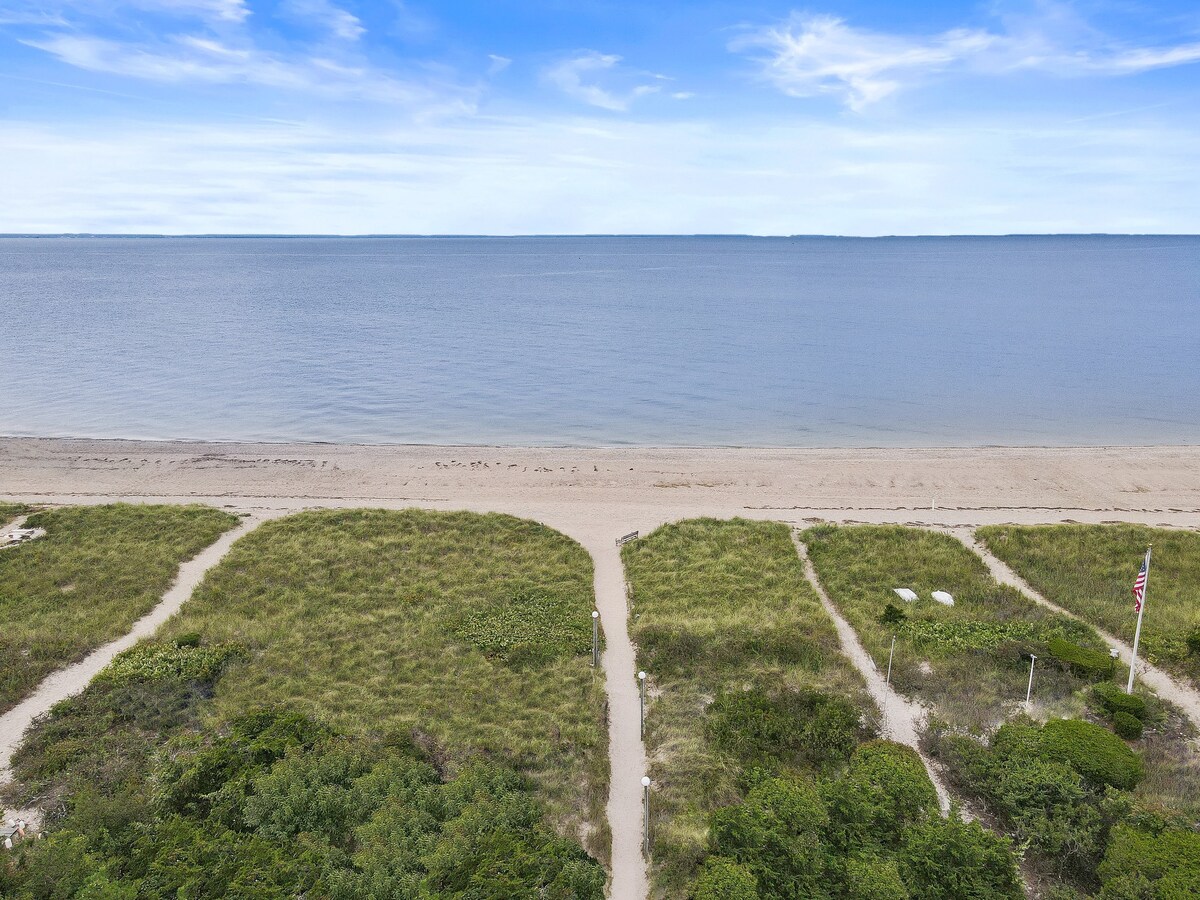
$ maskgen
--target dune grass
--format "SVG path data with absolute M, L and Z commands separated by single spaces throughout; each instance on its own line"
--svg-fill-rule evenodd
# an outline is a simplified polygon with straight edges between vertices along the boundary
M 7 502 L 0 502 L 0 526 L 5 525 L 12 520 L 28 511 L 28 507 L 22 504 Z
M 815 689 L 851 699 L 856 711 L 873 713 L 857 674 L 841 654 L 835 630 L 806 579 L 786 525 L 742 520 L 699 519 L 666 525 L 639 541 L 625 545 L 622 552 L 631 599 L 631 634 L 638 647 L 638 665 L 650 674 L 651 696 L 645 737 L 654 787 L 654 877 L 656 894 L 681 898 L 705 855 L 710 812 L 742 800 L 745 786 L 740 782 L 744 761 L 720 747 L 721 733 L 708 719 L 709 704 L 722 695 L 737 697 L 748 688 L 756 692 L 753 703 L 763 703 L 762 698 Z M 725 723 L 737 721 L 736 703 L 730 703 Z M 756 723 L 765 720 L 761 710 L 750 710 Z M 786 713 L 787 700 L 772 704 Z
M 557 831 L 583 841 L 599 858 L 608 859 L 608 833 L 603 814 L 608 777 L 603 680 L 589 665 L 594 598 L 590 557 L 575 541 L 537 523 L 496 514 L 371 510 L 309 511 L 264 524 L 242 539 L 208 576 L 188 605 L 163 630 L 169 638 L 197 632 L 206 644 L 228 642 L 245 645 L 247 658 L 232 665 L 217 687 L 211 717 L 222 721 L 268 704 L 287 704 L 349 733 L 412 735 L 450 776 L 471 758 L 502 757 L 532 779 Z M 539 622 L 544 634 L 530 634 L 529 621 Z
M 1031 651 L 1045 658 L 1045 642 L 1056 635 L 1091 648 L 1103 649 L 1093 630 L 1034 604 L 1015 589 L 994 582 L 980 558 L 950 535 L 906 526 L 821 526 L 810 529 L 802 535 L 823 584 L 881 670 L 886 670 L 892 634 L 898 636 L 891 682 L 903 693 L 934 705 L 934 715 L 958 726 L 984 731 L 1000 723 L 1024 701 L 1029 667 L 1025 654 Z M 1043 664 L 1037 673 L 1035 697 L 1041 715 L 1075 715 L 1083 710 L 1082 679 L 1052 666 Z M 901 609 L 907 619 L 897 625 L 880 621 L 889 603 Z M 933 589 L 951 592 L 957 604 L 948 608 L 929 599 Z M 891 589 L 909 587 L 922 598 L 916 603 L 903 603 Z
M 1139 655 L 1200 686 L 1200 652 L 1188 654 L 1187 635 L 1200 628 L 1200 533 L 1124 524 L 1110 525 L 994 526 L 977 529 L 977 537 L 998 557 L 1008 564 L 1049 600 L 1132 644 L 1136 622 L 1131 588 L 1149 543 L 1154 546 Z
M 54 670 L 81 658 L 90 650 L 125 633 L 136 619 L 150 610 L 174 580 L 180 563 L 189 559 L 238 522 L 236 517 L 209 507 L 117 504 L 101 506 L 70 507 L 31 514 L 27 526 L 47 529 L 44 537 L 0 552 L 0 712 L 9 709 Z

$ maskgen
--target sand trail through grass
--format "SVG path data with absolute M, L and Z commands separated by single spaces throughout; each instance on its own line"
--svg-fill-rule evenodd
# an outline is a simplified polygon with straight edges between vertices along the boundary
M 863 647 L 853 629 L 832 603 L 820 582 L 804 545 L 793 531 L 793 539 L 798 553 L 803 563 L 806 577 L 821 601 L 823 608 L 835 625 L 843 653 L 860 673 L 874 702 L 883 712 L 881 732 L 884 737 L 910 746 L 919 754 L 938 795 L 939 805 L 944 814 L 949 812 L 951 800 L 950 794 L 940 775 L 920 747 L 918 738 L 927 711 L 917 702 L 900 695 L 886 682 L 886 678 Z M 963 818 L 968 820 L 972 817 L 964 810 Z
M 1132 646 L 1112 634 L 1097 627 L 1095 623 L 1050 601 L 994 554 L 988 546 L 979 540 L 973 528 L 946 529 L 982 559 L 992 576 L 999 582 L 1017 589 L 1034 602 L 1057 613 L 1092 626 L 1106 643 L 1118 650 L 1125 661 L 1132 660 Z M 1175 705 L 1185 714 L 1195 727 L 1200 728 L 1200 691 L 1178 679 L 1174 678 L 1164 670 L 1148 662 L 1142 655 L 1137 664 L 1137 678 L 1162 698 Z
M 174 582 L 151 611 L 136 621 L 126 634 L 94 650 L 81 660 L 56 672 L 44 680 L 33 693 L 0 717 L 0 783 L 6 780 L 10 762 L 26 731 L 35 719 L 46 714 L 55 704 L 84 690 L 93 678 L 119 654 L 141 640 L 154 634 L 189 598 L 208 570 L 219 563 L 235 542 L 258 525 L 262 518 L 247 518 L 237 527 L 228 531 L 194 557 L 180 565 Z

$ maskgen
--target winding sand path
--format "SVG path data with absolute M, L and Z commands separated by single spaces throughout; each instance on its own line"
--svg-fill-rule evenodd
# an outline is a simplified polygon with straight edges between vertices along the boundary
M 7 780 L 12 757 L 27 730 L 36 718 L 48 712 L 54 704 L 83 691 L 94 676 L 110 663 L 117 654 L 152 634 L 186 602 L 207 571 L 221 560 L 235 541 L 272 515 L 260 515 L 248 518 L 189 560 L 180 565 L 175 581 L 152 610 L 134 623 L 127 634 L 96 649 L 83 659 L 48 676 L 29 697 L 0 717 L 0 784 Z
M 865 650 L 853 629 L 833 604 L 822 585 L 804 545 L 793 530 L 793 541 L 804 566 L 805 575 L 817 593 L 826 612 L 834 622 L 843 652 L 863 677 L 869 693 L 884 715 L 883 736 L 889 739 L 912 747 L 921 758 L 938 795 L 939 805 L 944 816 L 949 813 L 951 800 L 949 792 L 939 773 L 919 746 L 919 729 L 926 716 L 926 709 L 917 702 L 901 695 L 888 685 L 869 654 Z M 962 811 L 964 820 L 972 818 L 964 807 Z
M 1116 647 L 1127 664 L 1132 658 L 1132 646 L 1100 628 L 1095 624 L 1050 601 L 1038 592 L 978 540 L 973 528 L 950 528 L 945 530 L 957 538 L 982 559 L 995 580 L 1015 588 L 1034 602 L 1049 609 L 1090 626 L 1111 646 Z M 1187 716 L 1196 728 L 1200 730 L 1200 692 L 1174 678 L 1159 668 L 1140 658 L 1138 662 L 1138 678 L 1161 698 L 1174 704 Z

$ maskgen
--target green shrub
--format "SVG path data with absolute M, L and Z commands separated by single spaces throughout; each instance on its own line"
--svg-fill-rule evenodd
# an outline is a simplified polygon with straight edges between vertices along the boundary
M 999 622 L 980 620 L 945 621 L 941 620 L 910 620 L 904 627 L 904 632 L 920 646 L 930 644 L 944 650 L 972 651 L 989 650 L 1005 643 L 1017 641 L 1031 642 L 1039 639 L 1040 629 L 1028 622 Z
M 1005 839 L 988 831 L 976 822 L 966 823 L 954 817 L 947 818 L 934 817 L 906 831 L 899 857 L 900 870 L 913 894 L 923 900 L 1019 900 L 1024 896 L 1013 858 Z
M 823 792 L 832 820 L 831 832 L 834 842 L 843 849 L 857 849 L 868 844 L 894 846 L 908 827 L 926 818 L 938 810 L 938 798 L 920 757 L 909 747 L 888 741 L 879 740 L 866 743 L 856 749 L 844 775 L 824 785 Z
M 1121 711 L 1116 711 L 1112 717 L 1113 730 L 1116 734 L 1127 740 L 1136 740 L 1141 738 L 1144 728 L 1142 720 L 1131 714 Z
M 829 819 L 820 797 L 811 785 L 797 778 L 768 779 L 753 789 L 742 804 L 718 810 L 711 817 L 710 842 L 715 853 L 735 860 L 751 872 L 763 896 L 799 900 L 825 895 L 824 873 L 826 854 L 821 838 Z
M 457 635 L 477 647 L 488 656 L 499 658 L 518 666 L 540 665 L 557 658 L 590 652 L 592 644 L 592 619 L 580 614 L 576 602 L 540 591 L 524 590 L 516 593 L 505 601 L 496 602 L 465 617 L 455 629 Z
M 1128 897 L 1150 897 L 1156 900 L 1180 900 L 1200 896 L 1200 834 L 1189 828 L 1174 826 L 1146 829 L 1127 824 L 1120 824 L 1113 828 L 1107 852 L 1097 872 L 1105 887 L 1100 896 L 1106 900 L 1124 900 Z M 1146 890 L 1143 894 L 1132 893 L 1136 889 Z
M 747 868 L 728 859 L 713 856 L 705 864 L 700 876 L 690 892 L 690 900 L 760 900 L 756 880 Z
M 904 610 L 892 603 L 887 603 L 883 612 L 878 619 L 880 623 L 886 625 L 898 625 L 905 622 L 908 618 Z
M 895 860 L 876 858 L 852 859 L 847 863 L 845 900 L 910 900 L 911 896 L 904 883 Z
M 705 719 L 706 734 L 716 747 L 746 764 L 770 767 L 837 764 L 848 759 L 858 742 L 861 728 L 859 711 L 848 700 L 814 691 L 786 691 L 772 697 L 758 690 L 723 692 L 709 705 Z
M 1120 712 L 1126 713 L 1139 719 L 1144 719 L 1146 712 L 1146 704 L 1143 698 L 1132 694 L 1128 694 L 1117 685 L 1111 682 L 1103 682 L 1092 687 L 1093 695 L 1104 711 L 1110 715 Z
M 116 686 L 136 682 L 151 682 L 175 679 L 201 682 L 214 681 L 232 659 L 245 655 L 244 648 L 234 643 L 203 646 L 194 644 L 164 643 L 145 641 L 118 655 L 97 677 L 98 681 Z
M 180 635 L 175 638 L 173 643 L 178 647 L 199 647 L 202 642 L 202 636 L 197 632 L 190 632 Z
M 1114 661 L 1107 652 L 1086 648 L 1060 637 L 1054 637 L 1048 643 L 1051 657 L 1080 676 L 1090 678 L 1111 677 L 1115 667 Z
M 1186 638 L 1186 643 L 1187 651 L 1189 656 L 1200 656 L 1200 626 L 1191 629 Z
M 1140 780 L 1143 774 L 1143 765 L 1140 757 L 1112 732 L 1091 723 L 1072 719 L 1060 719 L 1048 722 L 1041 731 L 1043 752 L 1051 758 L 1064 760 L 1087 780 L 1099 785 L 1109 785 L 1125 790 L 1132 789 Z

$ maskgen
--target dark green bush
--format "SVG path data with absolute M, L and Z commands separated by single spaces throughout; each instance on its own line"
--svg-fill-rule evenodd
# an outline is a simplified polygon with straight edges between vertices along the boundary
M 853 858 L 849 860 L 846 870 L 845 900 L 909 900 L 912 896 L 905 885 L 896 860 L 869 857 L 864 859 Z
M 1135 716 L 1122 711 L 1116 711 L 1112 717 L 1113 730 L 1116 734 L 1127 740 L 1136 740 L 1141 738 L 1144 730 L 1143 722 Z
M 176 647 L 199 647 L 202 642 L 201 635 L 197 632 L 190 632 L 182 634 L 175 638 L 174 643 Z
M 1125 790 L 1132 789 L 1141 779 L 1144 770 L 1141 758 L 1113 733 L 1092 723 L 1071 719 L 1061 719 L 1048 722 L 1041 731 L 1043 752 L 1052 759 L 1062 759 L 1093 784 L 1113 786 Z
M 690 892 L 690 900 L 760 900 L 755 879 L 747 868 L 728 859 L 713 856 L 707 861 L 698 879 Z
M 1189 656 L 1200 656 L 1200 625 L 1190 631 L 1186 638 L 1186 643 L 1187 651 Z
M 955 818 L 932 817 L 906 831 L 898 858 L 900 870 L 913 896 L 926 900 L 1020 900 L 1024 896 L 1012 854 L 1005 839 L 988 831 L 977 822 L 965 823 Z
M 1144 719 L 1146 712 L 1146 704 L 1143 698 L 1133 694 L 1127 694 L 1117 685 L 1111 682 L 1103 682 L 1092 687 L 1093 695 L 1104 711 L 1110 715 L 1121 712 L 1131 715 L 1139 719 Z
M 831 836 L 835 844 L 843 849 L 857 849 L 869 844 L 892 846 L 897 844 L 906 828 L 936 813 L 938 806 L 937 796 L 920 757 L 910 747 L 880 740 L 866 743 L 856 749 L 844 774 L 823 786 L 823 793 L 832 819 Z
M 708 708 L 704 722 L 708 736 L 716 747 L 748 766 L 827 766 L 845 762 L 858 743 L 862 729 L 859 711 L 845 699 L 813 691 L 786 691 L 772 696 L 758 690 L 722 692 Z
M 742 804 L 716 811 L 711 817 L 710 840 L 713 851 L 742 865 L 753 876 L 763 896 L 787 900 L 806 900 L 827 895 L 824 877 L 826 850 L 822 843 L 822 834 L 828 823 L 828 816 L 820 798 L 813 786 L 797 778 L 768 779 L 752 790 Z
M 1200 834 L 1190 828 L 1159 823 L 1157 827 L 1144 828 L 1129 824 L 1118 825 L 1113 829 L 1108 849 L 1097 873 L 1105 886 L 1100 895 L 1105 900 L 1123 900 L 1135 897 L 1149 897 L 1157 900 L 1183 900 L 1200 896 Z
M 887 603 L 882 613 L 879 618 L 879 623 L 887 625 L 898 625 L 906 621 L 908 617 L 904 610 L 892 603 Z
M 1060 637 L 1049 639 L 1048 646 L 1050 656 L 1061 664 L 1082 677 L 1094 678 L 1111 677 L 1115 667 L 1114 661 L 1106 651 L 1086 648 Z

